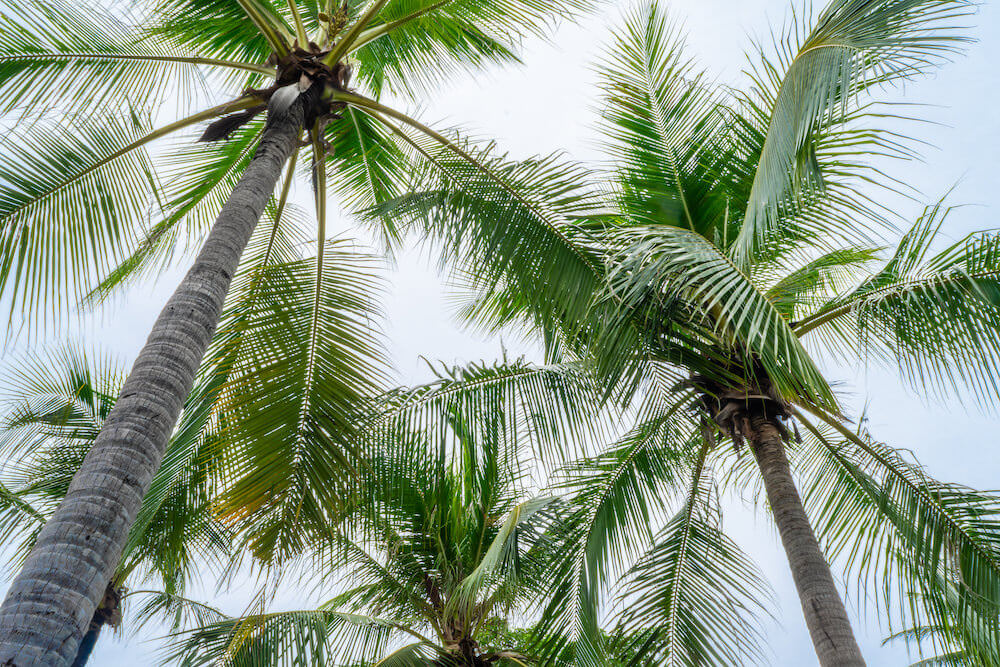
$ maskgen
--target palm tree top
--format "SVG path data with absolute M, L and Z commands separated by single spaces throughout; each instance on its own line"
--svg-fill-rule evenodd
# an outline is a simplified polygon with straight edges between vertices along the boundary
M 358 496 L 345 513 L 332 520 L 333 530 L 310 539 L 311 562 L 320 569 L 317 587 L 341 592 L 314 611 L 260 613 L 220 620 L 177 638 L 175 658 L 181 664 L 205 664 L 221 657 L 227 665 L 252 657 L 259 664 L 289 664 L 306 658 L 326 665 L 385 660 L 378 664 L 503 665 L 525 664 L 529 659 L 518 647 L 503 646 L 508 624 L 538 607 L 537 595 L 545 586 L 564 539 L 556 529 L 559 504 L 554 496 L 541 492 L 531 483 L 527 419 L 543 425 L 545 418 L 531 412 L 529 405 L 510 401 L 507 390 L 489 391 L 490 382 L 503 386 L 513 377 L 524 389 L 544 380 L 566 380 L 552 371 L 521 364 L 495 368 L 484 364 L 452 370 L 435 382 L 383 396 L 385 411 L 370 431 L 372 454 L 360 475 Z
M 600 67 L 608 168 L 588 170 L 559 159 L 490 163 L 509 180 L 504 188 L 485 178 L 457 185 L 428 172 L 422 191 L 385 203 L 376 212 L 401 214 L 465 263 L 463 282 L 473 290 L 467 316 L 491 329 L 513 324 L 536 331 L 553 357 L 586 359 L 597 370 L 611 399 L 641 406 L 637 428 L 608 459 L 594 461 L 579 472 L 581 540 L 561 583 L 570 591 L 552 611 L 553 636 L 567 631 L 580 642 L 598 636 L 594 607 L 607 586 L 642 554 L 619 552 L 640 539 L 654 508 L 676 518 L 657 541 L 658 567 L 677 578 L 657 580 L 650 566 L 631 573 L 642 586 L 661 586 L 649 609 L 663 613 L 663 633 L 650 643 L 653 654 L 693 663 L 705 656 L 693 643 L 700 636 L 727 636 L 744 622 L 740 606 L 698 617 L 704 625 L 684 626 L 694 604 L 713 609 L 701 580 L 682 566 L 696 548 L 732 558 L 720 578 L 744 571 L 739 554 L 713 529 L 713 471 L 723 470 L 720 486 L 751 479 L 758 473 L 725 442 L 749 438 L 754 417 L 767 417 L 796 469 L 807 476 L 805 510 L 828 552 L 842 554 L 866 591 L 893 590 L 877 600 L 894 624 L 925 618 L 989 664 L 989 639 L 997 627 L 996 499 L 929 478 L 918 466 L 848 420 L 815 352 L 894 367 L 920 391 L 971 389 L 985 405 L 995 404 L 998 368 L 1000 234 L 991 229 L 945 245 L 940 233 L 949 210 L 945 202 L 932 203 L 901 237 L 881 195 L 903 187 L 887 172 L 915 155 L 915 141 L 899 131 L 911 110 L 879 103 L 880 90 L 936 68 L 967 41 L 962 28 L 975 8 L 974 2 L 833 0 L 821 12 L 796 16 L 771 49 L 755 49 L 744 88 L 716 86 L 683 51 L 683 40 L 655 1 L 629 14 Z M 664 480 L 684 492 L 679 515 L 660 502 Z M 583 664 L 599 664 L 600 646 L 585 647 Z M 753 651 L 753 636 L 741 635 L 733 650 Z M 748 577 L 736 589 L 753 599 L 756 583 Z M 951 591 L 956 580 L 970 585 L 964 597 Z M 488 222 L 504 218 L 506 235 Z M 731 655 L 713 658 L 721 665 L 738 660 Z M 912 600 L 903 610 L 888 600 Z M 670 421 L 677 433 L 656 429 Z M 698 544 L 689 537 L 712 535 Z
M 319 106 L 309 120 L 325 117 L 302 148 L 311 153 L 311 162 L 325 165 L 316 181 L 343 196 L 349 207 L 358 208 L 388 199 L 405 179 L 409 140 L 399 136 L 401 128 L 431 131 L 409 117 L 374 102 L 387 90 L 408 99 L 461 69 L 517 62 L 517 46 L 524 35 L 546 33 L 553 20 L 574 17 L 594 4 L 589 0 L 538 3 L 531 0 L 386 0 L 306 3 L 272 0 L 175 0 L 131 13 L 58 0 L 33 0 L 0 17 L 0 112 L 21 118 L 0 168 L 0 176 L 7 185 L 0 208 L 4 238 L 0 292 L 11 297 L 12 313 L 22 308 L 36 326 L 87 301 L 104 299 L 120 285 L 150 274 L 168 258 L 179 237 L 201 234 L 219 209 L 222 195 L 241 173 L 264 126 L 255 117 L 278 88 L 318 81 L 313 93 Z M 226 115 L 204 138 L 231 137 L 224 145 L 178 144 L 163 159 L 151 160 L 146 148 L 155 140 Z M 154 128 L 149 117 L 167 101 L 180 101 L 181 119 Z M 84 207 L 86 196 L 100 188 L 106 194 L 104 207 Z M 319 249 L 325 234 L 325 211 L 319 211 Z

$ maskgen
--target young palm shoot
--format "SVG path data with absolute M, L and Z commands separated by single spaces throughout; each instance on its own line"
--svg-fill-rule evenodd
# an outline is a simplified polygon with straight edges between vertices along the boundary
M 49 294 L 101 297 L 163 261 L 180 235 L 209 228 L 195 262 L 161 313 L 122 390 L 60 507 L 47 522 L 0 610 L 0 660 L 19 665 L 69 664 L 118 564 L 131 525 L 152 480 L 222 312 L 223 303 L 242 254 L 290 156 L 306 146 L 315 174 L 328 166 L 327 184 L 347 196 L 349 205 L 384 201 L 402 180 L 403 150 L 370 109 L 385 88 L 406 95 L 460 67 L 515 60 L 514 49 L 521 34 L 545 32 L 550 17 L 573 14 L 590 4 L 585 0 L 538 3 L 533 0 L 385 0 L 330 2 L 299 7 L 296 2 L 175 0 L 157 5 L 129 25 L 101 8 L 50 0 L 31 0 L 0 16 L 0 108 L 34 118 L 60 106 L 66 120 L 61 125 L 30 127 L 4 153 L 0 179 L 9 186 L 0 198 L 0 290 L 16 308 L 60 310 Z M 205 67 L 229 94 L 228 102 L 151 131 L 143 115 L 177 81 L 172 73 Z M 187 147 L 192 159 L 170 179 L 161 180 L 144 150 L 151 141 L 215 117 L 201 137 L 218 145 L 203 152 Z M 109 102 L 125 112 L 98 125 L 88 117 Z M 143 231 L 150 202 L 162 208 L 162 218 Z M 192 180 L 191 167 L 200 156 L 207 169 Z M 370 94 L 343 100 L 353 84 Z M 326 262 L 318 261 L 315 285 L 322 286 Z M 319 249 L 323 249 L 324 208 L 320 205 Z M 316 289 L 316 310 L 323 302 Z

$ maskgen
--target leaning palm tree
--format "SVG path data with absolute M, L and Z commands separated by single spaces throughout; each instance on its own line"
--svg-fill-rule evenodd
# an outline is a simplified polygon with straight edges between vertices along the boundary
M 326 534 L 313 533 L 309 543 L 310 561 L 323 574 L 311 576 L 317 587 L 337 594 L 314 611 L 258 612 L 235 618 L 222 618 L 179 636 L 167 661 L 182 665 L 371 665 L 440 665 L 469 666 L 537 664 L 511 641 L 526 635 L 507 632 L 510 623 L 534 609 L 565 544 L 565 534 L 557 530 L 560 505 L 555 497 L 540 493 L 532 480 L 534 455 L 543 442 L 553 443 L 565 429 L 549 418 L 583 412 L 587 386 L 567 369 L 536 367 L 519 362 L 502 366 L 479 365 L 442 371 L 439 381 L 387 394 L 367 430 L 374 453 L 365 463 L 357 497 L 345 513 L 332 515 Z M 511 387 L 547 398 L 561 392 L 565 410 L 539 404 Z
M 6 547 L 14 551 L 16 564 L 30 551 L 41 529 L 66 494 L 74 473 L 78 470 L 111 409 L 124 378 L 123 368 L 106 357 L 86 353 L 74 346 L 21 359 L 4 376 L 5 413 L 0 424 L 0 444 L 5 462 L 0 472 L 0 534 Z M 181 426 L 167 448 L 166 459 L 171 462 L 156 475 L 124 548 L 122 560 L 109 582 L 73 662 L 76 667 L 86 664 L 104 628 L 121 626 L 126 609 L 130 625 L 138 626 L 154 615 L 165 616 L 176 624 L 182 620 L 178 612 L 191 606 L 178 604 L 186 586 L 200 568 L 225 562 L 231 546 L 231 533 L 212 512 L 213 449 L 218 446 L 218 434 L 202 427 L 206 412 L 190 401 L 181 416 Z M 133 598 L 146 600 L 138 609 L 125 601 Z
M 428 173 L 423 189 L 377 208 L 407 216 L 465 264 L 460 278 L 478 293 L 465 314 L 491 329 L 518 322 L 541 332 L 548 352 L 590 361 L 605 380 L 608 398 L 642 407 L 636 433 L 606 458 L 584 463 L 566 482 L 580 497 L 578 543 L 548 617 L 556 627 L 547 636 L 575 636 L 580 664 L 601 664 L 600 597 L 615 571 L 640 588 L 646 614 L 660 613 L 663 627 L 646 645 L 654 662 L 732 664 L 734 654 L 708 650 L 739 633 L 740 609 L 712 604 L 711 587 L 755 590 L 735 566 L 712 571 L 712 552 L 731 553 L 706 507 L 713 470 L 726 470 L 722 482 L 761 484 L 787 555 L 808 628 L 822 665 L 864 664 L 829 563 L 838 557 L 878 601 L 890 622 L 945 629 L 980 664 L 993 664 L 982 637 L 1000 640 L 1000 512 L 997 497 L 933 480 L 909 458 L 873 439 L 848 419 L 808 347 L 852 361 L 873 359 L 899 368 L 919 391 L 970 388 L 987 404 L 995 402 L 1000 355 L 1000 234 L 990 230 L 940 248 L 940 231 L 948 209 L 934 204 L 887 253 L 882 244 L 895 233 L 891 212 L 878 199 L 901 186 L 884 173 L 892 159 L 912 158 L 913 148 L 893 107 L 873 100 L 879 90 L 932 68 L 954 51 L 972 4 L 959 0 L 833 0 L 815 18 L 807 11 L 779 35 L 774 55 L 753 53 L 747 89 L 716 87 L 683 54 L 683 44 L 654 1 L 643 5 L 617 37 L 602 71 L 610 167 L 593 186 L 585 169 L 551 159 L 492 166 L 509 177 L 504 189 L 481 177 L 473 189 L 457 183 L 472 170 L 449 157 L 451 179 Z M 635 553 L 655 511 L 672 516 L 646 559 Z M 664 482 L 688 490 L 676 516 L 662 505 Z M 791 462 L 807 477 L 805 503 L 791 471 Z M 668 439 L 656 428 L 665 422 L 689 429 Z M 485 223 L 499 218 L 508 222 L 506 231 Z
M 549 18 L 582 10 L 587 0 L 531 0 L 352 0 L 299 4 L 294 0 L 170 0 L 137 17 L 122 16 L 120 11 L 53 0 L 31 0 L 3 13 L 0 34 L 0 110 L 20 113 L 19 137 L 6 143 L 0 173 L 5 189 L 0 199 L 0 290 L 15 308 L 62 310 L 60 296 L 99 298 L 157 266 L 183 236 L 205 239 L 193 266 L 166 305 L 65 500 L 45 526 L 0 609 L 0 659 L 24 664 L 69 662 L 105 589 L 217 324 L 239 259 L 288 162 L 275 214 L 280 218 L 302 147 L 310 154 L 308 170 L 316 193 L 316 254 L 312 324 L 317 330 L 323 304 L 328 189 L 340 190 L 348 204 L 377 203 L 395 192 L 411 142 L 403 127 L 457 148 L 442 135 L 376 100 L 385 91 L 407 94 L 461 66 L 517 60 L 514 50 L 521 34 L 543 32 Z M 212 119 L 201 139 L 226 144 L 184 148 L 173 159 L 174 174 L 159 174 L 144 149 L 153 140 Z M 211 98 L 220 103 L 153 130 L 148 115 L 164 97 L 183 102 Z M 53 127 L 33 122 L 53 109 L 62 121 Z

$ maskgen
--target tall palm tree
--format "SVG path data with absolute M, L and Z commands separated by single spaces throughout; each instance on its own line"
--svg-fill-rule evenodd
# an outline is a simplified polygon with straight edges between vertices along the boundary
M 549 19 L 585 8 L 588 0 L 501 0 L 354 0 L 299 3 L 267 0 L 173 0 L 155 5 L 147 15 L 124 18 L 108 9 L 53 0 L 31 0 L 3 13 L 0 35 L 0 108 L 33 120 L 51 108 L 59 109 L 64 121 L 55 127 L 20 123 L 29 128 L 5 148 L 0 177 L 6 185 L 0 204 L 0 290 L 16 307 L 61 309 L 57 294 L 100 297 L 167 257 L 178 236 L 208 232 L 191 269 L 166 305 L 102 429 L 61 506 L 46 524 L 0 610 L 0 662 L 62 664 L 70 661 L 105 590 L 217 324 L 240 257 L 288 161 L 289 165 L 277 207 L 280 217 L 301 146 L 309 152 L 317 221 L 313 330 L 318 328 L 323 299 L 327 189 L 340 190 L 349 204 L 376 203 L 395 191 L 412 140 L 403 128 L 423 133 L 455 148 L 446 137 L 376 100 L 383 91 L 407 93 L 446 75 L 458 66 L 517 60 L 514 49 L 521 34 L 543 32 Z M 198 75 L 208 71 L 208 96 L 223 102 L 151 131 L 147 117 L 155 101 L 186 82 L 171 75 L 182 70 Z M 209 142 L 236 136 L 222 147 L 188 148 L 176 157 L 177 173 L 163 184 L 144 151 L 151 141 L 213 118 L 201 139 Z M 143 231 L 149 203 L 163 207 Z
M 90 355 L 73 346 L 25 358 L 4 376 L 5 413 L 0 424 L 0 440 L 4 461 L 0 474 L 0 530 L 5 547 L 15 550 L 17 563 L 29 552 L 45 522 L 65 496 L 75 471 L 79 468 L 110 411 L 125 376 L 121 366 L 99 355 Z M 167 449 L 166 460 L 174 462 L 159 471 L 140 509 L 140 520 L 133 526 L 120 563 L 110 581 L 72 664 L 85 665 L 105 626 L 120 626 L 125 609 L 136 626 L 152 615 L 165 615 L 179 622 L 177 601 L 199 569 L 226 560 L 231 546 L 231 533 L 212 512 L 212 449 L 218 445 L 218 435 L 198 427 L 206 415 L 189 402 L 181 418 L 181 425 Z M 138 596 L 146 601 L 137 610 L 125 600 Z
M 554 444 L 564 429 L 552 419 L 564 411 L 509 391 L 511 377 L 525 393 L 535 390 L 548 401 L 558 386 L 564 388 L 563 404 L 568 414 L 583 412 L 586 389 L 568 370 L 515 363 L 501 367 L 482 365 L 443 370 L 438 381 L 388 394 L 370 425 L 370 445 L 378 451 L 364 465 L 358 497 L 345 514 L 334 517 L 326 534 L 311 537 L 312 563 L 324 574 L 311 576 L 318 586 L 338 593 L 315 611 L 255 612 L 239 618 L 220 618 L 178 638 L 170 664 L 339 665 L 521 665 L 535 662 L 512 642 L 507 624 L 534 609 L 564 545 L 565 536 L 556 529 L 560 506 L 556 498 L 539 492 L 533 481 L 533 457 L 544 443 Z M 496 383 L 503 391 L 489 390 Z
M 913 144 L 900 130 L 905 120 L 872 98 L 879 90 L 934 67 L 957 48 L 971 4 L 960 0 L 832 0 L 818 15 L 800 14 L 778 38 L 775 50 L 751 54 L 747 89 L 716 87 L 683 54 L 682 42 L 654 1 L 632 14 L 601 67 L 610 168 L 591 186 L 585 170 L 553 158 L 492 168 L 509 176 L 504 189 L 481 177 L 474 188 L 456 184 L 469 168 L 451 159 L 452 179 L 428 173 L 423 191 L 397 198 L 376 210 L 408 216 L 452 255 L 466 259 L 462 279 L 478 292 L 465 314 L 490 328 L 518 322 L 542 331 L 548 352 L 590 359 L 606 382 L 608 395 L 626 405 L 643 397 L 637 435 L 566 483 L 580 489 L 580 541 L 549 619 L 579 636 L 577 659 L 583 664 L 601 664 L 596 602 L 608 576 L 625 568 L 641 534 L 667 480 L 689 490 L 681 508 L 638 573 L 647 612 L 662 612 L 665 630 L 647 648 L 660 661 L 730 664 L 733 656 L 707 653 L 708 636 L 723 642 L 739 613 L 719 613 L 705 587 L 740 581 L 737 557 L 720 572 L 690 568 L 698 548 L 705 564 L 714 552 L 733 553 L 704 520 L 712 470 L 730 469 L 723 481 L 759 480 L 781 538 L 821 665 L 864 664 L 828 563 L 836 555 L 875 589 L 888 617 L 943 628 L 986 665 L 991 658 L 965 637 L 1000 637 L 1000 519 L 996 497 L 933 480 L 906 457 L 874 440 L 847 419 L 807 346 L 854 361 L 873 359 L 899 368 L 919 391 L 969 387 L 986 403 L 995 402 L 1000 356 L 1000 235 L 990 230 L 939 249 L 938 232 L 948 212 L 942 203 L 929 207 L 889 254 L 881 246 L 893 232 L 892 215 L 878 199 L 900 185 L 884 172 L 891 160 L 913 157 Z M 668 439 L 655 426 L 669 421 L 691 430 Z M 789 463 L 810 477 L 804 504 Z M 485 224 L 497 218 L 507 221 L 506 231 Z M 757 468 L 746 470 L 745 445 Z M 755 589 L 751 581 L 741 581 L 740 594 Z M 700 617 L 684 605 L 700 601 Z

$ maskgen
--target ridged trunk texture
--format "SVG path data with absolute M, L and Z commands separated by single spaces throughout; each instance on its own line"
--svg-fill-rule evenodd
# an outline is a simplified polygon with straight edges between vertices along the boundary
M 296 146 L 303 121 L 302 103 L 296 103 L 282 116 L 270 119 L 255 155 L 219 215 L 199 255 L 158 318 L 92 448 L 72 482 L 67 495 L 44 528 L 0 608 L 0 663 L 3 667 L 56 666 L 70 665 L 118 563 L 129 531 L 160 462 L 198 368 L 220 318 L 223 303 L 242 254 L 290 154 Z
M 770 505 L 789 563 L 807 624 L 820 664 L 824 667 L 856 667 L 866 665 L 854 636 L 851 625 L 828 564 L 810 525 L 792 476 L 781 432 L 773 417 L 754 416 L 751 420 L 748 438 L 761 472 Z

